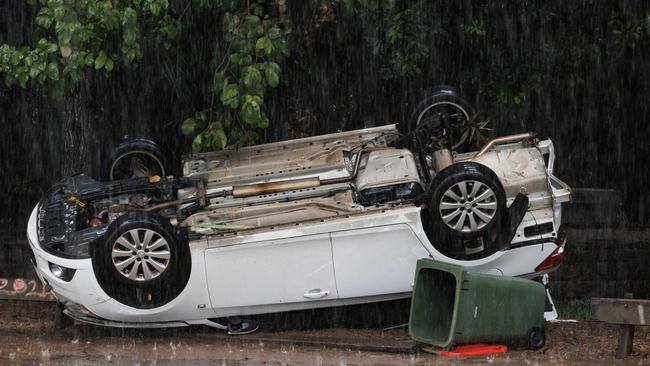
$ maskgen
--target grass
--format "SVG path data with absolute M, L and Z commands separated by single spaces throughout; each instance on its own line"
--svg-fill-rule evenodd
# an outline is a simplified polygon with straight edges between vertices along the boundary
M 570 300 L 561 300 L 555 301 L 555 304 L 559 319 L 571 319 L 580 321 L 581 320 L 589 320 L 590 308 L 590 299 L 572 299 Z M 636 330 L 642 333 L 650 333 L 650 325 L 645 325 L 641 326 L 636 326 Z
M 585 320 L 589 319 L 590 307 L 590 299 L 571 299 L 569 300 L 561 300 L 555 301 L 555 303 L 558 314 L 559 319 L 566 319 Z

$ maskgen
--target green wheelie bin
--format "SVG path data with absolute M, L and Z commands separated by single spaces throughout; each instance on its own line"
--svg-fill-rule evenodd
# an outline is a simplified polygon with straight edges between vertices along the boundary
M 409 322 L 409 332 L 412 338 L 420 342 L 448 350 L 455 345 L 488 342 L 505 342 L 511 344 L 519 344 L 525 341 L 531 349 L 538 349 L 544 346 L 544 333 L 543 328 L 546 291 L 542 284 L 534 281 L 512 277 L 472 273 L 457 265 L 439 262 L 425 258 L 417 262 Z

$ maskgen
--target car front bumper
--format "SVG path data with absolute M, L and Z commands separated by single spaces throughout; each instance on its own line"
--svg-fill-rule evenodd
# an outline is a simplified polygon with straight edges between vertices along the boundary
M 215 315 L 210 306 L 199 306 L 199 304 L 210 304 L 206 294 L 205 271 L 202 265 L 203 260 L 196 260 L 195 255 L 202 253 L 202 247 L 192 253 L 193 261 L 199 268 L 195 268 L 185 289 L 176 299 L 160 307 L 153 309 L 138 309 L 123 304 L 110 297 L 103 291 L 96 278 L 91 259 L 71 259 L 58 257 L 44 250 L 39 244 L 37 232 L 37 215 L 38 207 L 36 207 L 30 216 L 27 227 L 27 235 L 30 246 L 34 254 L 34 264 L 37 275 L 52 292 L 59 302 L 65 306 L 65 312 L 74 318 L 81 321 L 108 326 L 125 327 L 171 327 L 192 324 L 202 324 L 208 319 Z M 66 281 L 56 276 L 50 268 L 50 263 L 76 271 L 71 279 Z
M 90 258 L 84 259 L 71 259 L 58 257 L 45 251 L 40 245 L 38 241 L 37 228 L 37 216 L 38 208 L 35 208 L 30 216 L 27 227 L 27 238 L 34 255 L 34 262 L 36 273 L 43 282 L 50 287 L 52 291 L 59 301 L 65 304 L 65 301 L 71 301 L 86 306 L 90 306 L 108 301 L 110 299 L 101 289 L 95 278 L 92 266 L 92 262 Z M 75 271 L 70 281 L 66 281 L 56 276 L 50 268 L 50 264 L 55 264 L 61 267 L 71 269 Z

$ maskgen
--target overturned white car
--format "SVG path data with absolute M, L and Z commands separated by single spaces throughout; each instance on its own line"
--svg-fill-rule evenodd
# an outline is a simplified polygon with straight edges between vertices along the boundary
M 570 189 L 553 175 L 554 152 L 551 140 L 539 140 L 529 133 L 494 139 L 477 152 L 455 153 L 464 137 L 453 133 L 454 125 L 472 117 L 452 93 L 442 93 L 429 98 L 418 110 L 409 134 L 400 133 L 394 125 L 189 156 L 184 159 L 182 178 L 167 177 L 161 153 L 151 141 L 134 140 L 118 148 L 109 168 L 110 182 L 99 182 L 82 175 L 66 179 L 46 193 L 29 218 L 28 233 L 38 275 L 52 290 L 68 315 L 78 320 L 110 326 L 165 327 L 197 324 L 224 327 L 210 319 L 409 298 L 417 259 L 425 257 L 466 266 L 471 271 L 535 278 L 555 269 L 561 263 L 564 239 L 560 229 L 561 203 L 570 199 Z

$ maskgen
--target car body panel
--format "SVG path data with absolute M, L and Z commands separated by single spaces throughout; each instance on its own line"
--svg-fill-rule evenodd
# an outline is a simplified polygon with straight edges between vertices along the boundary
M 544 192 L 548 190 L 547 181 L 547 170 L 541 151 L 536 147 L 523 147 L 520 143 L 514 144 L 500 145 L 478 157 L 474 157 L 474 153 L 458 155 L 454 158 L 454 161 L 472 161 L 480 163 L 490 168 L 496 173 L 504 187 L 507 197 L 514 197 L 518 193 L 530 194 L 536 192 Z
M 211 248 L 205 251 L 206 273 L 212 306 L 216 309 L 225 308 L 275 304 L 308 302 L 312 300 L 329 300 L 338 298 L 335 280 L 330 237 L 328 233 L 256 242 L 233 246 Z M 228 280 L 235 277 L 236 281 Z
M 416 260 L 430 255 L 408 224 L 395 224 L 334 232 L 331 236 L 334 265 L 336 273 L 337 287 L 341 298 L 348 298 L 374 296 L 388 294 L 406 293 L 412 291 L 413 276 Z

